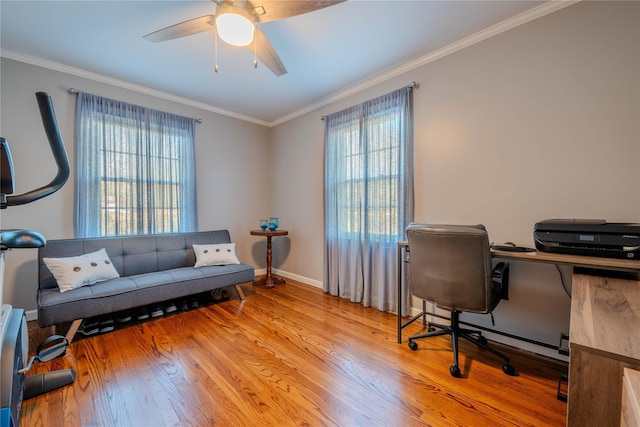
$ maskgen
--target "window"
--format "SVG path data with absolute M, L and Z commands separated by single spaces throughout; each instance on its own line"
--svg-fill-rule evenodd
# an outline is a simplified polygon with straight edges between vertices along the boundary
M 195 120 L 79 92 L 76 110 L 76 236 L 83 237 L 147 234 L 190 231 L 195 229 L 196 219 L 194 157 L 194 142 Z
M 383 111 L 369 118 L 368 128 L 363 132 L 368 133 L 368 140 L 365 145 L 360 138 L 359 120 L 353 121 L 350 125 L 340 126 L 330 131 L 338 144 L 343 145 L 344 153 L 337 158 L 336 178 L 337 194 L 340 201 L 339 210 L 341 217 L 338 222 L 338 231 L 343 237 L 358 235 L 362 230 L 369 239 L 399 238 L 398 231 L 404 229 L 399 215 L 399 205 L 398 190 L 402 179 L 399 158 L 401 151 L 401 139 L 398 132 L 397 107 Z M 363 202 L 367 200 L 367 208 L 363 216 L 361 209 Z
M 397 301 L 393 284 L 395 283 L 397 242 L 403 239 L 405 229 L 413 216 L 413 142 L 412 87 L 407 87 L 325 117 L 325 267 L 323 287 L 325 291 L 362 303 L 366 306 L 375 305 L 382 310 L 393 310 Z

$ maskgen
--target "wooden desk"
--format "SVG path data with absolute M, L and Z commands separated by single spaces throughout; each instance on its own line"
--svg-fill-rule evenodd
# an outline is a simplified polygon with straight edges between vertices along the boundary
M 265 277 L 255 282 L 254 285 L 266 285 L 267 288 L 271 288 L 275 286 L 275 284 L 283 284 L 287 282 L 283 279 L 272 275 L 272 237 L 277 236 L 284 236 L 288 235 L 288 230 L 278 230 L 274 231 L 266 230 L 250 230 L 251 235 L 267 237 L 267 251 L 266 255 L 267 267 L 267 272 Z
M 491 250 L 492 256 L 499 259 L 549 263 L 559 265 L 566 265 L 574 267 L 578 267 L 596 269 L 611 271 L 617 271 L 633 273 L 640 273 L 640 260 L 636 260 L 596 257 L 542 252 L 512 252 Z
M 594 426 L 603 427 L 620 425 L 622 405 L 623 374 L 624 368 L 640 369 L 640 279 L 640 260 L 632 260 L 583 256 L 540 252 L 516 252 L 492 251 L 493 257 L 508 260 L 548 263 L 573 266 L 570 329 L 569 344 L 570 348 L 567 426 L 571 427 Z M 403 254 L 408 247 L 407 242 L 398 242 L 398 343 L 402 342 L 401 329 L 415 319 L 402 324 L 402 270 Z

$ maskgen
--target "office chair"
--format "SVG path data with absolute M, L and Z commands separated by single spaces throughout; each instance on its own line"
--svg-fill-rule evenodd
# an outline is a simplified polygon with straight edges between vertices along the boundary
M 480 331 L 460 328 L 459 316 L 461 312 L 484 313 L 491 313 L 497 305 L 502 297 L 506 297 L 508 282 L 508 264 L 500 263 L 493 269 L 487 231 L 482 225 L 468 226 L 423 224 L 413 223 L 406 228 L 409 251 L 409 265 L 412 294 L 420 299 L 434 303 L 438 307 L 451 312 L 450 325 L 442 325 L 429 322 L 428 332 L 410 336 L 408 343 L 410 349 L 417 350 L 416 339 L 444 335 L 451 335 L 455 363 L 450 368 L 450 374 L 454 377 L 461 377 L 458 361 L 458 337 L 463 338 L 504 359 L 503 371 L 508 375 L 515 375 L 515 371 L 507 356 L 490 347 Z

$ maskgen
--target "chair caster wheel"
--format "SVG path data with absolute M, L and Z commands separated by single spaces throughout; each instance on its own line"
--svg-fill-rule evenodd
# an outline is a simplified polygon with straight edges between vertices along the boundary
M 410 349 L 414 351 L 418 349 L 418 344 L 413 340 L 409 340 L 408 345 Z
M 486 345 L 487 345 L 487 341 L 486 337 L 482 336 L 484 335 L 479 335 L 478 338 L 478 340 L 481 344 Z
M 514 376 L 515 374 L 515 370 L 513 366 L 508 363 L 505 363 L 502 368 L 504 373 L 510 376 Z
M 431 327 L 428 327 L 427 331 L 429 332 L 433 332 L 436 331 L 436 328 L 432 327 L 434 326 L 429 326 Z
M 461 373 L 459 367 L 455 365 L 451 365 L 449 369 L 450 369 L 450 373 L 452 377 L 459 378 L 461 377 Z

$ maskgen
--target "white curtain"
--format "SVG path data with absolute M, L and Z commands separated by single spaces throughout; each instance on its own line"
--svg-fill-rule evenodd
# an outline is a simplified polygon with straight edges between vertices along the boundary
M 197 228 L 194 153 L 195 120 L 85 93 L 79 93 L 76 104 L 75 121 L 76 184 L 75 219 L 76 237 L 147 234 L 192 231 Z
M 405 239 L 405 227 L 413 220 L 414 210 L 413 179 L 413 132 L 412 87 L 407 87 L 325 117 L 325 256 L 323 285 L 325 292 L 386 311 L 397 311 L 397 242 Z M 404 291 L 403 307 L 410 308 L 408 292 Z

